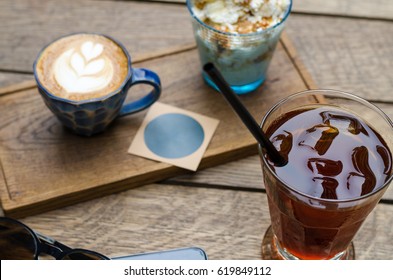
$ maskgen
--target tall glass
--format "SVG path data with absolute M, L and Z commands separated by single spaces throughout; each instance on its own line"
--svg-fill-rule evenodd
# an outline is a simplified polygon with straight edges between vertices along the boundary
M 209 62 L 214 63 L 223 76 L 236 94 L 244 94 L 253 91 L 263 84 L 266 78 L 266 73 L 286 20 L 291 12 L 292 0 L 281 22 L 264 30 L 257 32 L 242 34 L 229 33 L 218 30 L 206 24 L 197 17 L 193 10 L 194 0 L 187 0 L 187 5 L 192 18 L 192 24 L 202 66 Z M 203 72 L 203 76 L 208 85 L 218 90 L 215 85 L 207 75 Z
M 346 199 L 323 198 L 308 194 L 301 190 L 309 187 L 295 185 L 300 179 L 294 177 L 303 176 L 296 172 L 288 176 L 294 178 L 290 182 L 284 181 L 269 161 L 264 151 L 260 148 L 260 155 L 271 220 L 271 226 L 266 233 L 263 241 L 262 256 L 266 259 L 350 259 L 354 258 L 354 251 L 352 241 L 358 230 L 368 215 L 374 208 L 392 181 L 391 158 L 386 164 L 390 168 L 386 173 L 386 178 L 382 184 L 376 187 L 369 193 Z M 286 113 L 308 107 L 317 108 L 323 106 L 330 106 L 349 113 L 354 116 L 358 116 L 378 133 L 385 143 L 388 150 L 393 151 L 393 123 L 380 109 L 366 101 L 354 95 L 332 90 L 310 90 L 293 95 L 276 104 L 266 115 L 261 124 L 262 130 L 268 133 L 268 128 Z M 355 133 L 351 145 L 363 146 Z M 289 161 L 301 158 L 301 154 L 296 158 L 288 158 Z M 362 184 L 362 180 L 351 182 Z M 292 143 L 297 146 L 305 143 Z M 299 164 L 304 164 L 299 159 Z M 354 161 L 354 153 L 351 160 Z M 319 168 L 325 168 L 321 164 Z

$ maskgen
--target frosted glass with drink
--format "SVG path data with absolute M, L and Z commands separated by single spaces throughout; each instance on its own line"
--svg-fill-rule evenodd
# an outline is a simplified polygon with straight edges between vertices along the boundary
M 187 0 L 187 6 L 192 17 L 192 21 L 195 38 L 198 48 L 201 65 L 212 63 L 216 66 L 236 94 L 244 94 L 254 91 L 266 81 L 267 71 L 286 20 L 291 12 L 292 0 L 252 0 L 248 1 L 230 0 Z M 202 74 L 207 84 L 216 89 L 214 82 L 204 73 Z

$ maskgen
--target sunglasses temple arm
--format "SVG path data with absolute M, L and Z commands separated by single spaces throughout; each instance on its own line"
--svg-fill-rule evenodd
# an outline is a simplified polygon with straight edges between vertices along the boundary
M 47 245 L 52 248 L 54 247 L 58 250 L 59 249 L 62 251 L 66 251 L 71 250 L 71 248 L 59 242 L 54 239 L 39 233 L 40 232 L 35 232 L 38 237 L 43 244 Z

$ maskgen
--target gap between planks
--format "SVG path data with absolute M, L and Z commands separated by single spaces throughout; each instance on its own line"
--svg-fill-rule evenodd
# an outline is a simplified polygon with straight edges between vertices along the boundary
M 263 188 L 256 188 L 240 186 L 226 185 L 215 184 L 207 183 L 192 182 L 186 181 L 176 181 L 176 179 L 169 179 L 159 182 L 156 183 L 157 185 L 172 186 L 190 187 L 197 188 L 215 189 L 222 190 L 231 190 L 247 192 L 265 193 L 266 195 L 266 190 Z M 389 205 L 393 205 L 393 199 L 388 199 L 382 198 L 379 202 L 379 204 Z

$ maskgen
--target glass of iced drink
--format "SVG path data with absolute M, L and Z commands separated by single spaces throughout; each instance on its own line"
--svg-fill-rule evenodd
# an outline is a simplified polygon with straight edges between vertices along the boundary
M 236 94 L 244 94 L 255 90 L 266 80 L 266 73 L 286 20 L 290 12 L 292 4 L 292 0 L 187 0 L 187 5 L 192 17 L 192 24 L 202 66 L 209 62 L 215 65 L 232 88 Z M 209 85 L 217 90 L 216 86 L 204 72 L 203 77 Z
M 267 230 L 262 243 L 262 256 L 266 259 L 354 259 L 353 238 L 368 215 L 374 208 L 392 181 L 393 123 L 380 109 L 355 95 L 331 90 L 311 90 L 293 95 L 276 104 L 266 115 L 261 123 L 261 127 L 282 155 L 289 161 L 285 166 L 275 166 L 261 148 L 260 155 L 272 226 Z

